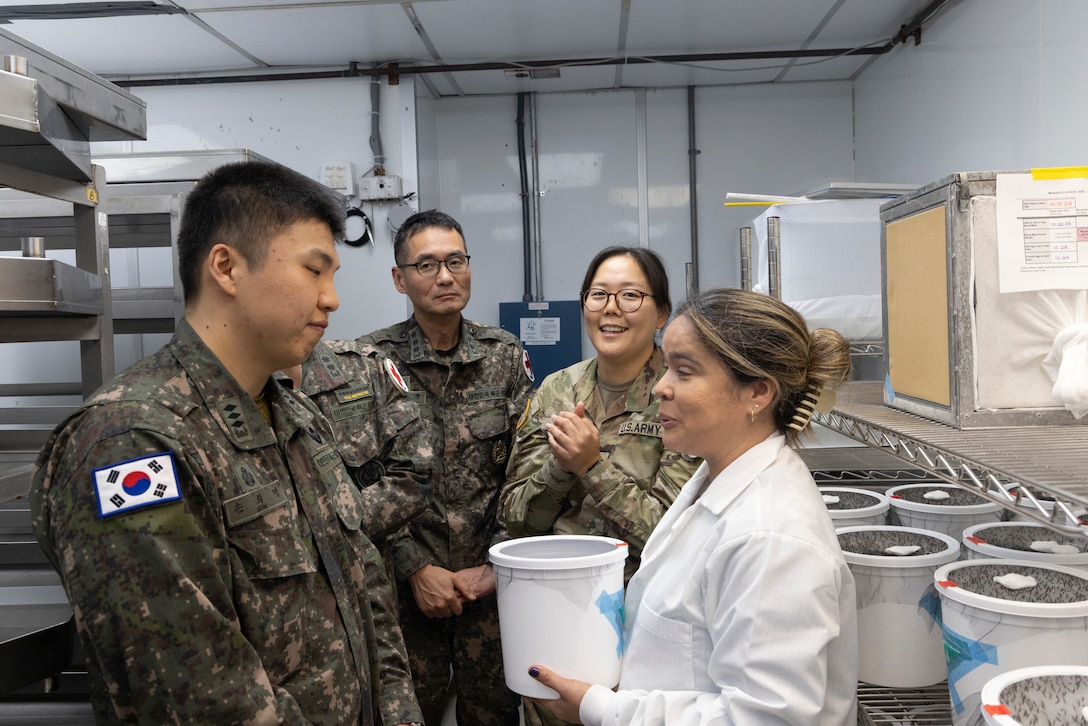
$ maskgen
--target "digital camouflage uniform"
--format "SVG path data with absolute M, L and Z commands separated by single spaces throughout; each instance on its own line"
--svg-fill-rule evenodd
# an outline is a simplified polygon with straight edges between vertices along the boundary
M 498 519 L 498 496 L 505 479 L 505 467 L 517 421 L 524 415 L 532 387 L 527 359 L 518 338 L 500 329 L 462 320 L 459 346 L 449 354 L 434 351 L 413 317 L 401 324 L 365 335 L 360 341 L 375 344 L 392 357 L 404 376 L 424 418 L 430 421 L 435 451 L 434 500 L 428 510 L 411 522 L 405 533 L 396 535 L 393 547 L 396 574 L 401 581 L 428 563 L 455 571 L 487 563 L 489 546 L 508 538 Z M 517 725 L 518 696 L 505 688 L 495 595 L 465 604 L 460 617 L 433 620 L 424 616 L 416 604 L 409 584 L 400 585 L 401 620 L 418 697 L 428 726 L 439 725 L 452 664 L 456 686 L 458 723 L 464 726 Z
M 57 428 L 38 458 L 29 495 L 36 537 L 63 579 L 86 655 L 98 723 L 211 724 L 246 723 L 392 724 L 421 720 L 380 555 L 361 530 L 364 504 L 337 451 L 329 426 L 312 403 L 272 381 L 263 390 L 273 423 L 270 427 L 260 410 L 184 320 L 167 346 L 120 374 Z M 172 501 L 155 501 L 152 492 L 181 494 Z
M 364 506 L 362 529 L 381 551 L 390 577 L 394 577 L 388 536 L 425 510 L 433 497 L 433 486 L 430 480 L 434 456 L 428 425 L 421 419 L 419 409 L 402 388 L 403 381 L 391 360 L 377 348 L 354 341 L 320 341 L 303 367 L 302 391 L 317 404 L 332 425 L 342 456 L 350 474 L 359 488 Z
M 639 566 L 641 551 L 654 527 L 701 462 L 663 447 L 660 426 L 657 422 L 659 399 L 651 391 L 665 370 L 663 354 L 657 347 L 631 386 L 624 401 L 619 401 L 606 412 L 597 384 L 597 358 L 583 361 L 547 376 L 532 401 L 528 419 L 519 429 L 508 467 L 508 482 L 501 495 L 502 511 L 510 536 L 557 534 L 587 534 L 613 537 L 629 542 L 629 554 L 625 567 L 625 583 Z M 599 429 L 601 459 L 581 478 L 558 469 L 543 426 L 556 413 L 573 410 L 578 402 L 584 402 L 586 415 Z M 525 720 L 528 725 L 565 723 L 526 699 Z

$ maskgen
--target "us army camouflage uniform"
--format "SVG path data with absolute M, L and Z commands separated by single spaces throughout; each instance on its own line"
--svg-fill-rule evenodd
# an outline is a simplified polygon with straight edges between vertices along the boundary
M 29 497 L 36 536 L 64 582 L 87 658 L 97 723 L 214 724 L 245 723 L 393 724 L 420 720 L 388 584 L 378 552 L 360 529 L 364 505 L 339 456 L 328 424 L 310 402 L 272 381 L 263 390 L 274 424 L 269 426 L 258 407 L 183 320 L 169 345 L 127 370 L 96 394 L 56 429 L 37 460 Z M 100 502 L 107 516 L 97 516 L 101 472 L 146 455 L 164 453 L 161 485 L 177 483 L 182 499 L 109 515 L 111 500 Z
M 462 320 L 459 346 L 449 354 L 433 351 L 414 318 L 397 325 L 365 336 L 359 340 L 377 345 L 393 358 L 407 381 L 425 419 L 430 421 L 436 456 L 433 505 L 408 525 L 408 531 L 394 542 L 395 569 L 401 581 L 428 563 L 455 571 L 488 563 L 488 547 L 508 537 L 497 518 L 498 500 L 515 425 L 524 413 L 533 384 L 527 375 L 523 349 L 517 338 L 500 329 Z M 418 696 L 428 724 L 439 724 L 452 663 L 456 685 L 458 721 L 462 726 L 517 725 L 518 696 L 505 688 L 495 595 L 465 604 L 460 617 L 429 620 L 417 607 L 409 585 L 403 584 L 400 589 L 401 620 Z
M 418 407 L 396 383 L 393 377 L 397 373 L 385 367 L 389 360 L 378 348 L 353 341 L 320 341 L 303 367 L 302 391 L 319 406 L 332 426 L 344 461 L 361 494 L 363 505 L 362 529 L 381 551 L 390 577 L 394 576 L 392 554 L 387 537 L 425 510 L 433 497 L 433 486 L 430 479 L 434 456 L 428 425 L 421 419 Z
M 654 527 L 701 462 L 664 448 L 657 419 L 659 400 L 651 391 L 665 369 L 662 352 L 656 347 L 645 367 L 632 384 L 625 399 L 606 412 L 597 385 L 597 358 L 583 361 L 546 377 L 532 402 L 528 421 L 519 429 L 501 501 L 506 524 L 512 537 L 554 533 L 603 535 L 622 539 L 631 545 L 625 572 L 627 580 L 638 567 L 642 548 Z M 601 459 L 582 479 L 559 469 L 552 455 L 543 426 L 556 412 L 573 410 L 577 403 L 585 401 L 586 415 L 599 428 Z
M 641 552 L 649 535 L 701 461 L 667 449 L 662 445 L 660 425 L 657 421 L 659 400 L 651 391 L 665 370 L 663 354 L 656 348 L 642 371 L 632 384 L 625 399 L 606 411 L 597 386 L 597 358 L 583 361 L 547 376 L 533 399 L 527 421 L 520 427 L 508 469 L 508 480 L 501 497 L 503 515 L 511 536 L 555 534 L 588 534 L 614 537 L 628 542 L 630 554 L 625 566 L 625 583 L 639 566 Z M 586 416 L 599 428 L 601 459 L 581 478 L 558 469 L 542 426 L 554 413 L 573 410 L 577 403 L 585 401 Z M 566 723 L 526 699 L 524 720 L 528 726 Z

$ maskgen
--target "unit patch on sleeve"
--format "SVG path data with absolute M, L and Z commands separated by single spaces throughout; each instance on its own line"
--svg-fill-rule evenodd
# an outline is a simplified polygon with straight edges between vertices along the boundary
M 392 360 L 387 358 L 384 363 L 385 369 L 396 386 L 406 393 L 408 393 L 408 387 L 395 364 Z
M 98 507 L 98 515 L 102 518 L 148 506 L 183 499 L 172 455 L 169 451 L 93 469 L 92 476 Z
M 535 376 L 531 364 L 528 351 L 523 349 L 522 363 L 529 381 L 535 383 Z

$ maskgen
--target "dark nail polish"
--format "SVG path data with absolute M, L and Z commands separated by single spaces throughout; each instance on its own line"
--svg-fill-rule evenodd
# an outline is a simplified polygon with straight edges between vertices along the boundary
M 534 666 L 530 667 L 528 672 L 530 676 L 535 678 L 539 676 L 540 672 L 538 668 Z

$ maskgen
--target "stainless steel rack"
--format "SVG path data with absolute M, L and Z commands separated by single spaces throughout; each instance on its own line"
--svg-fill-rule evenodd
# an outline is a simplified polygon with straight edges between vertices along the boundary
M 880 382 L 860 381 L 846 384 L 839 391 L 836 406 L 829 414 L 817 414 L 814 420 L 828 428 L 863 443 L 884 454 L 893 454 L 908 467 L 940 480 L 962 486 L 987 499 L 1017 510 L 1019 514 L 1068 535 L 1088 537 L 1088 526 L 1077 526 L 1078 517 L 1088 511 L 1088 428 L 1079 426 L 1048 426 L 962 430 L 885 406 Z M 1041 502 L 1054 500 L 1053 512 L 1048 512 Z

